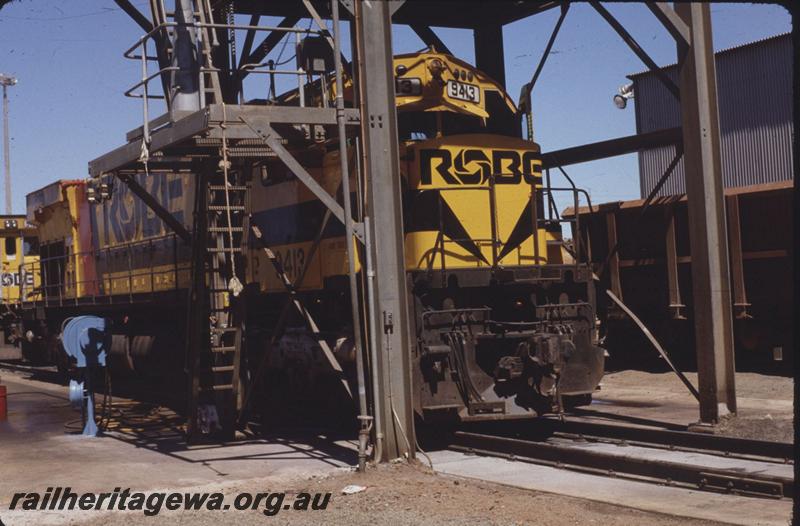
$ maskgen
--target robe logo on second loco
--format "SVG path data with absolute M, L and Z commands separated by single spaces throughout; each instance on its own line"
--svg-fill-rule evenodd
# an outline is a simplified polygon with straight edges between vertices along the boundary
M 22 276 L 19 272 L 10 273 L 12 272 L 3 272 L 0 276 L 0 283 L 3 287 L 14 286 L 19 286 L 24 281 L 24 285 L 34 286 L 34 273 L 22 272 Z
M 108 205 L 108 209 L 102 204 L 102 219 L 105 225 L 105 235 L 104 244 L 132 242 L 162 235 L 167 231 L 161 219 L 140 199 L 124 184 L 114 186 L 113 196 Z M 138 183 L 154 196 L 159 203 L 170 211 L 178 222 L 184 223 L 184 181 L 180 176 L 171 178 L 151 177 L 141 174 L 136 177 Z
M 447 184 L 456 185 L 482 184 L 488 181 L 494 173 L 494 184 L 518 184 L 523 180 L 529 184 L 538 183 L 537 179 L 541 177 L 541 162 L 539 153 L 532 151 L 523 152 L 511 150 L 491 150 L 491 160 L 484 149 L 461 149 L 454 157 L 450 150 L 440 149 L 422 149 L 420 153 L 420 181 L 422 185 L 432 185 L 432 174 L 434 170 Z M 439 164 L 432 170 L 432 160 L 439 160 Z M 478 168 L 471 170 L 469 166 Z

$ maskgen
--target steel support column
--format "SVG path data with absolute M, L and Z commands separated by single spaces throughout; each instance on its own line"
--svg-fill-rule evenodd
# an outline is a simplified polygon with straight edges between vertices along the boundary
M 731 297 L 726 229 L 721 169 L 720 138 L 715 67 L 712 42 L 710 5 L 698 3 L 675 3 L 675 11 L 689 28 L 691 39 L 691 46 L 678 41 L 679 72 L 681 96 L 681 109 L 692 265 L 693 306 L 700 400 L 700 420 L 705 423 L 713 423 L 726 413 L 736 411 Z
M 5 200 L 6 214 L 12 214 L 11 179 L 10 166 L 10 148 L 9 125 L 9 113 L 8 104 L 9 104 L 7 91 L 8 85 L 2 84 L 3 120 L 3 146 L 4 168 L 5 194 Z
M 173 48 L 172 65 L 181 68 L 174 72 L 172 81 L 173 93 L 167 94 L 171 102 L 170 108 L 177 110 L 196 111 L 200 109 L 199 66 L 196 43 L 196 37 L 194 29 L 194 3 L 190 0 L 175 0 L 175 21 L 178 25 L 175 29 Z
M 367 248 L 371 253 L 377 273 L 374 280 L 374 301 L 365 307 L 372 310 L 376 361 L 370 365 L 375 369 L 377 381 L 372 385 L 375 421 L 375 434 L 381 454 L 377 461 L 386 461 L 406 455 L 414 457 L 414 430 L 411 387 L 409 325 L 405 276 L 401 193 L 391 37 L 390 4 L 386 2 L 357 2 L 355 19 L 360 90 L 363 106 L 362 126 L 365 148 L 367 215 L 371 218 L 368 235 L 372 242 Z
M 506 81 L 505 76 L 504 51 L 502 26 L 498 24 L 486 24 L 474 30 L 474 40 L 476 68 L 487 74 L 505 88 Z

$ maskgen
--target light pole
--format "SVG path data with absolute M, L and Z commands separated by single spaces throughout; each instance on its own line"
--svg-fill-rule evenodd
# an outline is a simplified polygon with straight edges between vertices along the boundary
M 14 77 L 0 74 L 0 84 L 3 88 L 3 125 L 4 147 L 4 171 L 6 214 L 11 216 L 12 212 L 11 182 L 10 165 L 10 154 L 8 114 L 8 103 L 7 88 L 16 84 L 18 80 Z

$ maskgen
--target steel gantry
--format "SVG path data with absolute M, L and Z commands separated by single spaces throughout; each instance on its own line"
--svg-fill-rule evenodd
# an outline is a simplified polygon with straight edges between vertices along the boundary
M 480 1 L 461 2 L 456 10 L 450 1 L 421 2 L 348 0 L 263 2 L 256 0 L 175 0 L 170 12 L 161 0 L 150 0 L 149 18 L 126 0 L 114 0 L 146 33 L 124 55 L 141 65 L 141 79 L 125 94 L 142 99 L 143 125 L 127 133 L 127 143 L 88 163 L 91 177 L 113 175 L 123 182 L 193 249 L 193 276 L 188 320 L 187 371 L 191 379 L 188 430 L 193 434 L 211 418 L 200 409 L 214 401 L 223 408 L 220 422 L 228 435 L 245 422 L 264 362 L 242 366 L 243 324 L 243 253 L 249 239 L 260 244 L 259 232 L 248 224 L 247 171 L 267 158 L 278 159 L 327 207 L 320 233 L 330 219 L 343 223 L 348 239 L 349 276 L 359 384 L 358 392 L 363 438 L 371 434 L 376 461 L 415 455 L 410 358 L 415 342 L 409 331 L 391 36 L 392 24 L 408 24 L 427 45 L 448 51 L 431 27 L 467 28 L 474 32 L 476 66 L 505 85 L 504 25 L 559 6 L 562 12 L 546 50 L 551 47 L 568 11 L 569 2 L 493 2 L 490 10 Z M 718 121 L 708 5 L 684 3 L 675 10 L 661 2 L 646 4 L 677 41 L 680 68 L 680 86 L 661 78 L 683 105 L 682 128 L 612 140 L 542 154 L 546 168 L 619 155 L 659 145 L 682 143 L 686 161 L 691 227 L 693 269 L 701 419 L 713 423 L 720 415 L 720 406 L 735 412 L 729 290 L 720 178 Z M 302 80 L 315 73 L 301 68 L 283 70 L 267 56 L 287 36 L 320 38 L 331 46 L 336 97 L 311 106 L 298 96 L 296 105 L 256 104 L 244 96 L 244 80 L 251 75 L 294 75 Z M 364 200 L 356 207 L 324 190 L 293 155 L 289 144 L 313 141 L 315 134 L 337 138 L 341 153 L 342 197 L 354 192 Z M 196 199 L 192 228 L 186 228 L 137 183 L 135 175 L 145 173 L 153 177 L 180 171 L 196 174 Z M 287 278 L 276 258 L 271 259 L 290 296 L 277 323 L 281 328 L 288 310 L 296 309 L 314 333 L 317 324 L 295 295 L 306 269 L 294 282 Z M 600 2 L 590 3 L 649 68 L 659 73 L 659 68 Z M 522 95 L 520 105 L 530 119 L 530 92 L 545 67 L 546 52 Z M 346 149 L 349 142 L 359 153 L 355 167 L 357 188 L 350 189 Z M 345 71 L 352 81 L 353 105 L 345 108 L 342 97 Z M 351 57 L 347 60 L 342 53 L 342 22 L 349 23 Z M 318 341 L 334 372 L 342 370 L 321 335 Z M 153 99 L 163 99 L 165 113 L 153 116 Z M 282 17 L 277 26 L 260 25 L 264 16 Z M 314 22 L 307 28 L 297 27 L 301 18 Z M 250 17 L 247 24 L 236 23 L 236 16 Z M 356 276 L 356 257 L 365 270 Z M 246 34 L 240 46 L 235 32 Z M 230 359 L 218 358 L 231 351 Z
M 254 376 L 242 368 L 243 303 L 242 256 L 249 239 L 262 246 L 291 296 L 277 325 L 285 323 L 286 309 L 296 308 L 313 333 L 319 333 L 315 320 L 294 294 L 302 279 L 290 280 L 256 228 L 247 224 L 247 165 L 267 157 L 279 159 L 327 208 L 320 234 L 329 220 L 340 221 L 368 263 L 363 298 L 356 275 L 356 253 L 348 242 L 351 302 L 359 382 L 358 393 L 363 439 L 372 430 L 377 461 L 413 455 L 414 432 L 411 405 L 408 322 L 404 269 L 399 165 L 394 96 L 390 16 L 397 3 L 342 2 L 342 13 L 350 21 L 353 55 L 348 62 L 341 56 L 340 5 L 306 1 L 269 5 L 261 3 L 176 0 L 171 13 L 160 0 L 151 1 L 151 17 L 146 17 L 125 0 L 116 1 L 147 33 L 125 53 L 126 57 L 141 62 L 142 79 L 126 93 L 143 100 L 144 125 L 128 133 L 128 143 L 90 162 L 89 173 L 96 177 L 112 174 L 128 185 L 162 220 L 192 246 L 193 275 L 189 299 L 186 370 L 190 379 L 187 432 L 191 437 L 218 419 L 225 437 L 231 437 L 237 424 L 244 426 L 264 362 L 253 364 Z M 301 97 L 297 106 L 252 104 L 244 99 L 242 79 L 253 74 L 296 74 L 303 82 L 312 71 L 281 71 L 264 57 L 285 35 L 294 33 L 299 38 L 320 37 L 330 45 L 334 60 L 335 100 L 309 107 Z M 291 143 L 303 142 L 302 131 L 338 138 L 342 171 L 341 194 L 367 196 L 362 217 L 355 217 L 350 199 L 332 197 L 291 153 Z M 195 174 L 196 200 L 191 233 L 136 182 L 135 174 L 146 173 L 152 176 L 182 170 Z M 348 141 L 363 152 L 356 189 L 349 189 Z M 344 67 L 350 69 L 358 99 L 349 109 L 344 106 Z M 323 336 L 317 339 L 333 370 L 341 375 L 342 369 Z M 278 26 L 259 26 L 260 16 L 280 14 L 288 10 Z M 162 97 L 167 112 L 151 119 L 151 101 Z M 235 30 L 246 31 L 245 41 L 237 58 L 235 35 Z M 313 30 L 294 27 L 301 17 L 315 21 Z M 250 14 L 249 25 L 235 23 L 236 14 Z M 161 80 L 161 96 L 150 83 L 156 79 Z M 267 36 L 254 48 L 259 32 Z M 159 65 L 154 73 L 149 68 L 151 61 Z M 370 322 L 362 327 L 362 314 Z M 344 390 L 351 392 L 342 375 Z M 332 20 L 332 31 L 323 19 Z M 222 414 L 210 414 L 211 406 Z
M 543 154 L 543 168 L 553 167 L 599 159 L 663 145 L 677 145 L 677 154 L 646 201 L 650 202 L 674 169 L 682 155 L 685 162 L 692 268 L 695 341 L 698 369 L 700 422 L 716 423 L 722 415 L 736 411 L 735 377 L 731 297 L 727 252 L 727 240 L 721 170 L 720 137 L 715 66 L 711 34 L 710 6 L 706 3 L 676 3 L 674 9 L 667 2 L 645 2 L 648 8 L 676 41 L 680 85 L 675 84 L 657 65 L 616 18 L 599 1 L 591 1 L 591 5 L 609 24 L 637 57 L 652 71 L 681 104 L 681 127 L 616 139 Z M 530 98 L 530 90 L 539 74 L 569 4 L 564 1 L 562 12 L 532 81 L 523 90 L 524 100 Z M 618 249 L 615 245 L 608 250 L 614 256 Z

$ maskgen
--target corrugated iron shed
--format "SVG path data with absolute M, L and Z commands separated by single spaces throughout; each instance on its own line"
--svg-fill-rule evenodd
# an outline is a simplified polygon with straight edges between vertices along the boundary
M 787 33 L 716 52 L 717 81 L 724 185 L 730 187 L 760 184 L 793 179 L 792 154 L 792 137 L 794 130 L 792 116 L 793 93 L 792 80 L 792 46 L 791 35 Z M 680 126 L 680 108 L 678 103 L 656 76 L 648 71 L 628 76 L 634 83 L 637 134 Z M 669 146 L 639 152 L 640 186 L 642 198 L 647 196 L 654 187 L 675 155 L 675 147 Z M 657 195 L 672 195 L 686 192 L 682 159 L 667 182 Z M 677 67 L 673 65 L 664 68 L 667 75 L 677 83 Z

